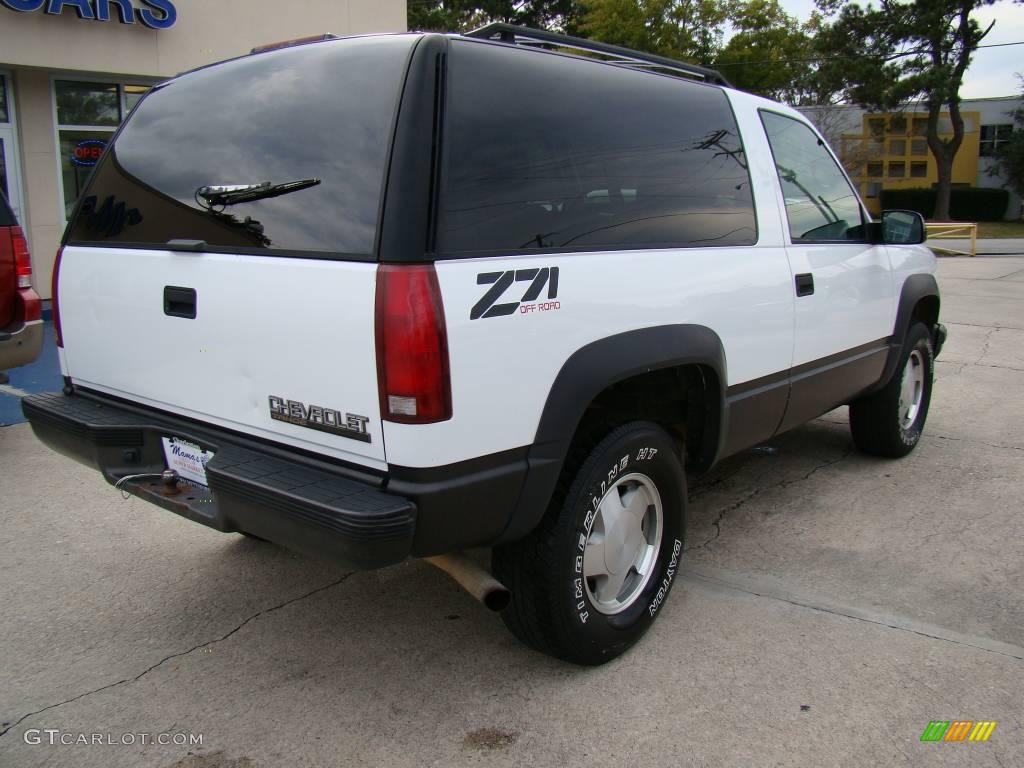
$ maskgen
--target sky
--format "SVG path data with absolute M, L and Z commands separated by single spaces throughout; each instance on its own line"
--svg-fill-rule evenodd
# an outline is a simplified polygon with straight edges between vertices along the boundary
M 961 92 L 961 98 L 974 98 L 1019 95 L 1024 87 L 1014 73 L 1024 74 L 1024 45 L 982 49 L 975 53 L 971 66 L 966 72 Z M 993 5 L 976 11 L 974 17 L 984 27 L 994 20 L 996 24 L 982 43 L 1024 42 L 1024 4 L 1001 0 Z M 781 4 L 789 14 L 804 22 L 815 8 L 814 0 L 780 0 Z

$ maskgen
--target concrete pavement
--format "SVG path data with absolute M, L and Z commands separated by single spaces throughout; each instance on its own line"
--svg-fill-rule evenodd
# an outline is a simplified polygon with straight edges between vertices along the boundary
M 0 686 L 0 765 L 213 767 L 419 765 L 651 766 L 1007 766 L 1024 764 L 1024 563 L 1021 553 L 1024 516 L 1024 258 L 941 259 L 940 278 L 950 339 L 940 361 L 926 436 L 910 458 L 890 463 L 854 453 L 842 409 L 723 464 L 692 488 L 684 575 L 650 634 L 628 655 L 600 669 L 577 669 L 528 651 L 442 574 L 416 561 L 378 572 L 355 574 L 237 536 L 219 535 L 134 499 L 124 501 L 94 473 L 43 449 L 24 424 L 0 429 L 0 646 L 5 651 Z M 202 733 L 202 746 L 52 746 L 24 742 L 30 729 L 81 733 Z M 988 743 L 923 743 L 918 740 L 930 720 L 998 720 Z

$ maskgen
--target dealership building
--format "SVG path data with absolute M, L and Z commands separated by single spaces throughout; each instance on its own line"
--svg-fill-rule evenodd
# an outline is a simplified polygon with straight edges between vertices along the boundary
M 67 218 L 94 164 L 121 121 L 152 84 L 186 70 L 247 53 L 255 46 L 326 33 L 341 35 L 406 30 L 406 0 L 133 0 L 0 0 L 0 188 L 10 200 L 27 234 L 32 257 L 35 288 L 45 299 L 50 297 L 50 279 L 54 258 Z

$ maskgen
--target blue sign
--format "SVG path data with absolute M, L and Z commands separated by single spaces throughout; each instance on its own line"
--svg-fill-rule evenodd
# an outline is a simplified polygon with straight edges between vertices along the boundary
M 72 151 L 70 157 L 71 162 L 76 165 L 81 166 L 91 167 L 96 165 L 107 145 L 107 141 L 95 139 L 89 139 L 78 142 Z
M 119 22 L 125 24 L 135 24 L 136 20 L 144 26 L 154 29 L 168 29 L 176 23 L 177 11 L 171 0 L 134 0 L 140 7 L 136 7 L 132 0 L 0 0 L 0 7 L 5 7 L 17 12 L 33 12 L 42 10 L 49 15 L 60 15 L 66 7 L 73 9 L 80 19 L 106 22 L 112 18 L 111 8 L 115 9 Z

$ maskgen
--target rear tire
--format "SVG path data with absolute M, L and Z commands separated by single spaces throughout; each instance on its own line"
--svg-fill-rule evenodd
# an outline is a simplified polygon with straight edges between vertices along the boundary
M 895 373 L 887 385 L 877 392 L 851 403 L 849 413 L 851 430 L 854 442 L 858 449 L 867 454 L 889 458 L 900 458 L 910 453 L 919 442 L 927 416 L 933 384 L 934 358 L 931 335 L 927 326 L 916 322 L 909 330 Z
M 595 445 L 575 445 L 543 521 L 524 539 L 493 550 L 493 574 L 511 590 L 511 603 L 502 615 L 510 631 L 526 644 L 551 656 L 582 665 L 597 665 L 612 660 L 632 646 L 650 627 L 665 601 L 678 572 L 683 543 L 686 490 L 685 477 L 674 440 L 662 427 L 650 422 L 635 421 L 614 429 Z

